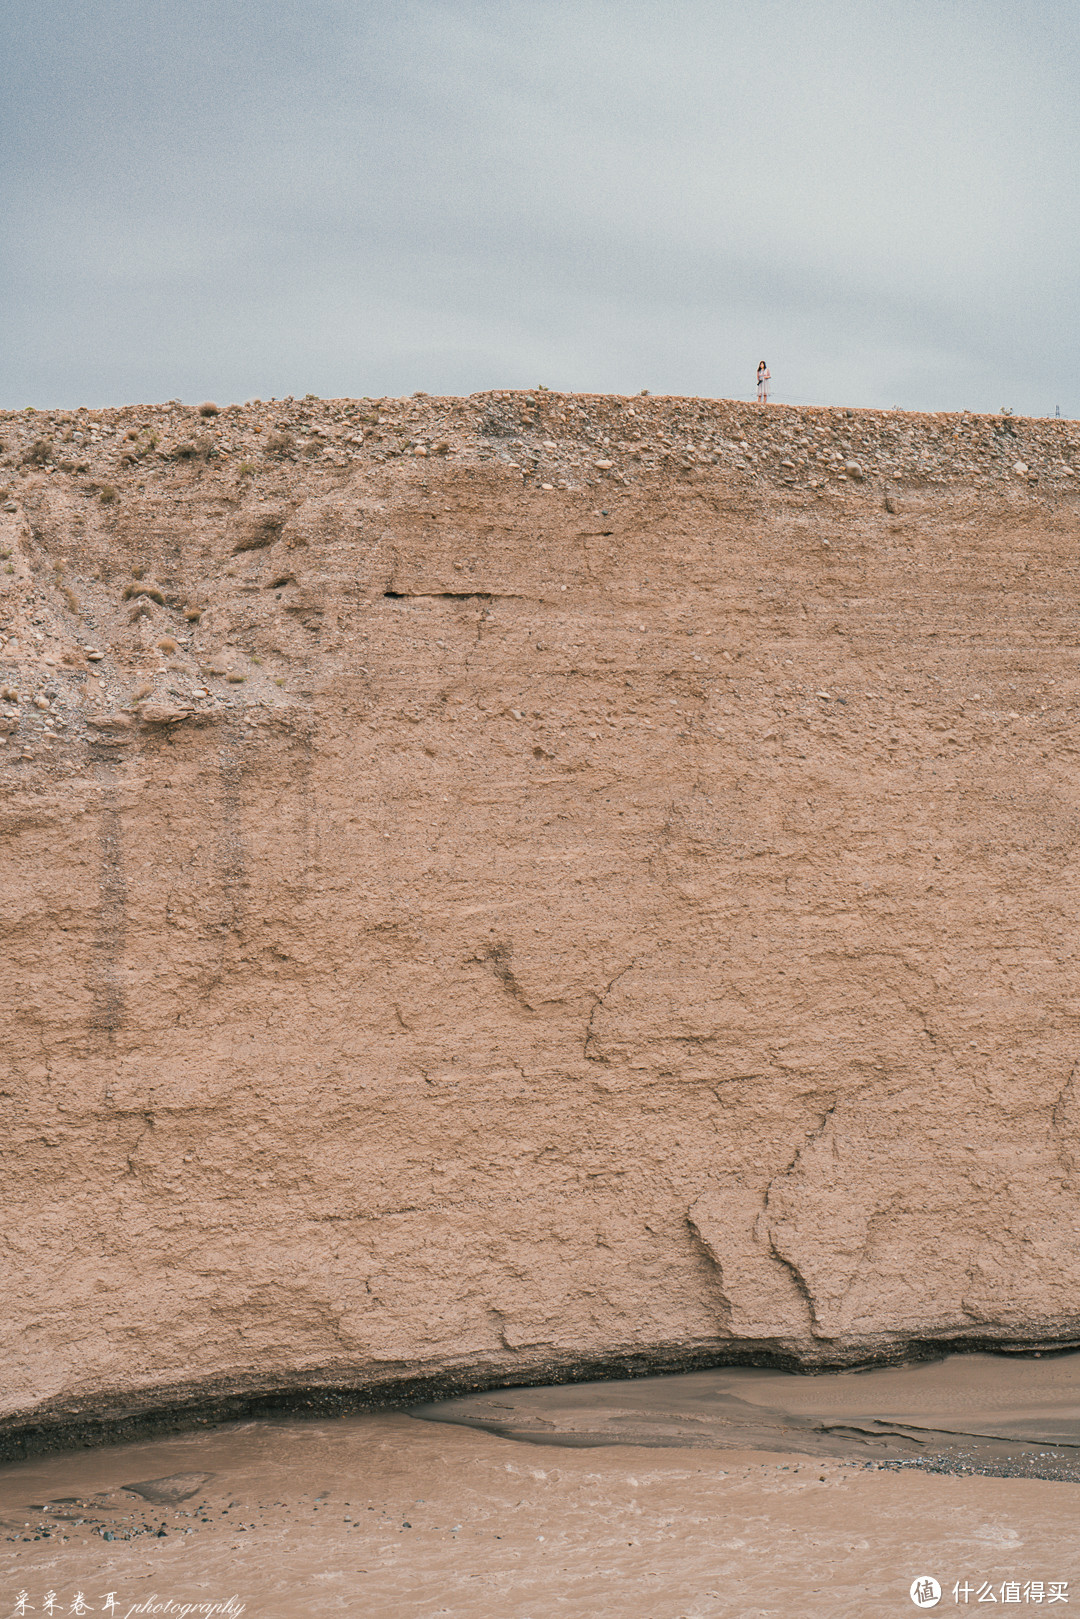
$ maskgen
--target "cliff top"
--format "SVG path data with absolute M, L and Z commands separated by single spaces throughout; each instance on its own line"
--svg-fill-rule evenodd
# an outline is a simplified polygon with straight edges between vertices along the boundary
M 308 459 L 361 472 L 404 457 L 445 456 L 459 462 L 496 462 L 521 475 L 523 483 L 570 489 L 633 481 L 645 474 L 713 467 L 818 490 L 867 479 L 967 482 L 978 488 L 1022 483 L 1065 492 L 1080 476 L 1080 425 L 1074 421 L 954 412 L 932 414 L 833 407 L 803 407 L 646 395 L 628 397 L 568 394 L 539 390 L 486 392 L 465 398 L 282 399 L 235 405 L 133 405 L 103 410 L 25 410 L 0 413 L 0 480 L 6 500 L 33 488 L 34 475 L 62 473 L 92 480 L 82 492 L 115 500 L 125 483 L 138 482 L 152 469 L 184 462 L 215 467 L 254 484 L 283 463 Z

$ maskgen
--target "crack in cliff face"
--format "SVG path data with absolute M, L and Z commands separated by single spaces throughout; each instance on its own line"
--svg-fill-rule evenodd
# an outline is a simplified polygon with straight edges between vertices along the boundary
M 397 600 L 418 600 L 487 601 L 510 599 L 525 599 L 513 593 L 496 593 L 485 590 L 453 591 L 401 591 L 394 589 L 386 589 L 383 593 L 384 599 Z
M 599 996 L 595 997 L 587 1022 L 583 1042 L 583 1056 L 587 1061 L 607 1064 L 608 1058 L 595 1055 L 588 1049 L 595 1036 L 594 1022 L 598 1011 L 602 1008 L 608 996 L 616 984 L 636 966 L 639 958 L 635 957 L 614 975 Z
M 727 1281 L 722 1260 L 713 1247 L 695 1217 L 695 1206 L 686 1211 L 686 1223 L 696 1250 L 707 1263 L 714 1280 L 714 1285 L 722 1315 L 722 1325 L 726 1331 L 731 1331 L 735 1305 L 733 1299 L 727 1289 Z
M 809 1132 L 795 1152 L 789 1164 L 768 1183 L 765 1194 L 765 1218 L 760 1222 L 772 1256 L 787 1270 L 806 1304 L 810 1329 L 814 1336 L 829 1336 L 822 1332 L 817 1303 L 809 1281 L 795 1258 L 781 1249 L 772 1220 L 770 1205 L 775 1187 L 794 1173 L 806 1152 L 823 1136 L 835 1113 L 838 1099 L 834 1098 L 823 1114 L 818 1124 Z

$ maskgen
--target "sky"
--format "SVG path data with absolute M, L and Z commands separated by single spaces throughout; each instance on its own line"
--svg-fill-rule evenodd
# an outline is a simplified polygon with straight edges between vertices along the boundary
M 97 405 L 142 401 L 465 393 L 499 387 L 752 398 L 757 361 L 769 362 L 777 401 L 1080 417 L 1080 7 L 1058 0 L 296 0 L 0 0 L 0 407 Z

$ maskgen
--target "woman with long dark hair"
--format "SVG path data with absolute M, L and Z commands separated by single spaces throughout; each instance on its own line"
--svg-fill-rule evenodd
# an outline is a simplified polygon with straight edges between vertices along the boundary
M 768 403 L 768 385 L 771 375 L 766 363 L 763 359 L 757 368 L 757 402 L 762 403 Z

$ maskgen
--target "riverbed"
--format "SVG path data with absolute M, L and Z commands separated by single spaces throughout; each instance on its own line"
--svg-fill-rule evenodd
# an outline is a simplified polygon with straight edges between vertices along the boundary
M 1054 1587 L 1062 1614 L 1079 1601 L 1076 1524 L 1080 1501 L 1073 1470 L 1080 1447 L 1080 1355 L 1028 1358 L 957 1356 L 935 1364 L 806 1377 L 743 1367 L 654 1379 L 491 1392 L 403 1412 L 311 1420 L 260 1420 L 96 1451 L 48 1456 L 0 1468 L 0 1619 L 18 1612 L 72 1612 L 111 1613 L 244 1613 L 257 1619 L 349 1614 L 374 1619 L 691 1619 L 912 1614 L 911 1582 L 926 1575 L 942 1586 L 941 1610 L 995 1604 L 1047 1607 Z

